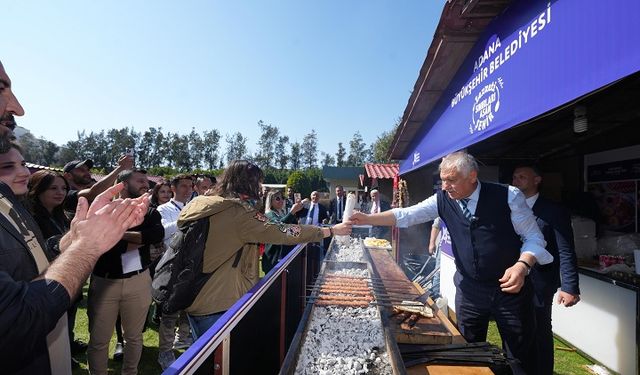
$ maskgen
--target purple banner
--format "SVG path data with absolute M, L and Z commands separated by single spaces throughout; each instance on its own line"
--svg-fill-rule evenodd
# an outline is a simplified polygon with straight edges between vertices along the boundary
M 406 173 L 436 160 L 449 153 L 466 147 L 542 114 L 606 85 L 640 70 L 640 35 L 637 18 L 640 13 L 640 0 L 620 0 L 612 2 L 599 0 L 562 0 L 552 1 L 516 0 L 488 26 L 443 94 L 440 101 L 423 125 L 400 168 L 400 173 Z

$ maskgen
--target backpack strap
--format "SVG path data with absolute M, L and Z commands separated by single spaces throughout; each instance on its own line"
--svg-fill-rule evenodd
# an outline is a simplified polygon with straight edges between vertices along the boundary
M 242 255 L 244 247 L 241 247 L 236 253 L 236 255 L 233 263 L 232 268 L 237 268 L 238 265 Z

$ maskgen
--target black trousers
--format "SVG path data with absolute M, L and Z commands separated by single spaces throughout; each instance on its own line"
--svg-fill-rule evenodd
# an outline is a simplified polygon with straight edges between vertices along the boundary
M 469 342 L 485 342 L 487 337 L 488 324 L 491 318 L 495 319 L 503 344 L 503 349 L 509 358 L 516 359 L 521 363 L 524 374 L 537 375 L 535 341 L 535 315 L 533 305 L 533 288 L 528 278 L 519 293 L 515 294 L 503 293 L 498 285 L 490 285 L 466 278 L 457 271 L 453 279 L 456 286 L 456 294 L 455 303 L 459 329 L 464 338 Z M 514 374 L 519 374 L 521 370 L 514 368 Z
M 534 297 L 534 303 L 537 327 L 536 332 L 535 341 L 537 349 L 537 358 L 538 374 L 543 375 L 552 375 L 554 366 L 554 342 L 552 328 L 552 312 L 553 294 L 539 295 L 536 293 Z

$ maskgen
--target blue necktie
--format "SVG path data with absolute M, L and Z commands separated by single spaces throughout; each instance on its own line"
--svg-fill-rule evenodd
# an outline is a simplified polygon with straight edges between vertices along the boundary
M 469 220 L 471 220 L 472 216 L 473 216 L 469 210 L 468 207 L 468 202 L 471 200 L 468 198 L 464 198 L 466 199 L 461 199 L 460 202 L 462 206 L 462 210 L 465 217 Z

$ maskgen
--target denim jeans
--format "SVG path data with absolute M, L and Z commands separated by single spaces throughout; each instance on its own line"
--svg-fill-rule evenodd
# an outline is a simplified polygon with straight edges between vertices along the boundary
M 199 316 L 195 316 L 188 314 L 187 315 L 192 332 L 193 339 L 195 340 L 202 336 L 208 329 L 214 325 L 214 324 L 226 311 L 221 312 L 208 315 Z

